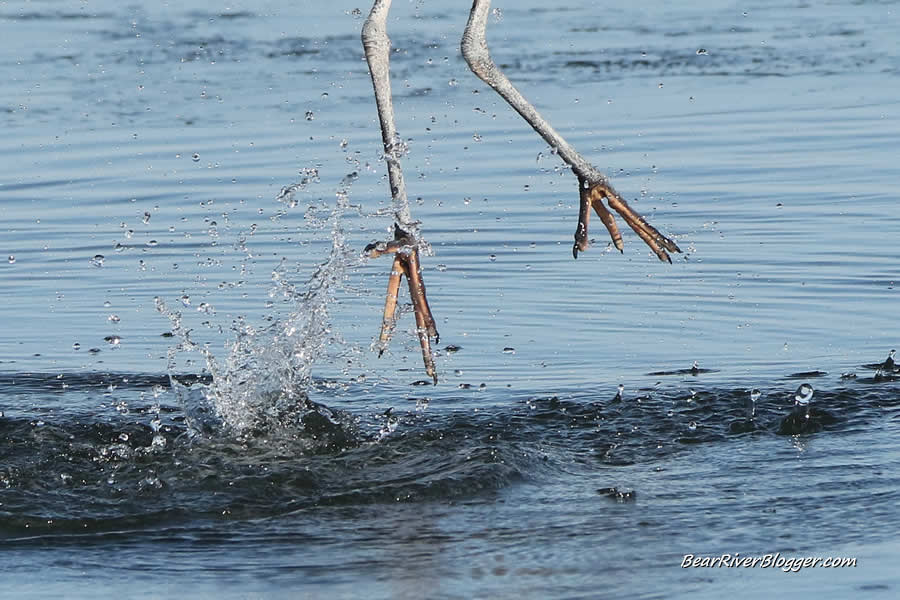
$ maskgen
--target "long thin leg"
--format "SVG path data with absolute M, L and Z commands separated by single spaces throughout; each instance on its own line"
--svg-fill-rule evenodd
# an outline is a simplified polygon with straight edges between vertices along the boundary
M 395 124 L 389 73 L 390 40 L 387 34 L 386 23 L 392 0 L 375 0 L 373 7 L 362 29 L 362 42 L 374 89 L 377 110 L 379 118 L 396 224 L 407 233 L 416 236 L 418 232 L 417 225 L 411 218 L 405 184 L 400 164 L 400 159 L 404 151 L 402 140 L 398 136 Z
M 621 251 L 621 239 L 611 213 L 602 205 L 601 200 L 605 197 L 609 204 L 648 245 L 661 260 L 672 261 L 666 251 L 680 252 L 678 246 L 670 239 L 662 235 L 629 206 L 613 188 L 606 177 L 581 156 L 537 111 L 512 84 L 492 60 L 488 49 L 485 32 L 490 8 L 490 0 L 474 0 L 470 15 L 461 44 L 462 53 L 471 70 L 509 103 L 556 152 L 564 162 L 570 166 L 579 179 L 581 204 L 573 254 L 577 258 L 578 251 L 588 248 L 587 228 L 589 217 L 589 204 L 593 206 L 612 237 L 614 243 Z
M 370 244 L 364 251 L 372 258 L 388 253 L 394 253 L 392 269 L 388 282 L 382 326 L 378 346 L 380 355 L 384 352 L 392 334 L 396 319 L 396 311 L 401 279 L 405 274 L 408 281 L 426 373 L 438 383 L 430 343 L 430 337 L 439 338 L 426 297 L 418 260 L 418 249 L 421 242 L 418 229 L 418 223 L 412 220 L 400 160 L 405 150 L 404 146 L 396 131 L 392 101 L 389 70 L 390 42 L 386 29 L 386 23 L 392 0 L 376 0 L 362 30 L 362 41 L 373 84 L 381 130 L 393 206 L 395 225 L 394 239 L 388 242 Z

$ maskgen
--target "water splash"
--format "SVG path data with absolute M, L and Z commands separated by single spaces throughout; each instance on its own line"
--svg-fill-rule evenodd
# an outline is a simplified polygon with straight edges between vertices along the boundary
M 810 419 L 810 402 L 814 392 L 813 387 L 805 383 L 800 385 L 795 393 L 795 408 L 798 413 L 803 415 L 805 419 Z
M 749 401 L 747 405 L 747 418 L 752 421 L 756 418 L 757 408 L 757 403 L 761 395 L 761 391 L 759 389 L 753 388 L 749 395 Z
M 331 356 L 335 335 L 331 329 L 329 310 L 336 292 L 346 279 L 347 269 L 361 261 L 347 246 L 340 219 L 349 206 L 349 187 L 356 178 L 356 173 L 344 177 L 337 192 L 337 202 L 326 218 L 312 224 L 330 231 L 332 245 L 328 257 L 315 271 L 304 286 L 298 288 L 290 281 L 285 260 L 273 271 L 271 297 L 282 297 L 294 310 L 284 318 L 272 318 L 271 324 L 258 328 L 239 316 L 233 326 L 236 338 L 226 346 L 224 358 L 219 360 L 208 346 L 195 343 L 182 321 L 182 312 L 169 308 L 162 298 L 155 298 L 156 309 L 170 320 L 173 334 L 181 341 L 169 350 L 168 363 L 171 384 L 185 411 L 191 432 L 205 434 L 223 430 L 242 436 L 274 429 L 296 429 L 313 413 L 320 417 L 319 407 L 308 398 L 312 367 L 317 358 Z M 182 352 L 197 352 L 202 356 L 211 379 L 208 383 L 187 386 L 179 383 L 174 373 L 177 355 Z M 307 180 L 283 190 L 276 200 L 292 204 L 294 194 L 306 185 Z M 338 418 L 328 410 L 327 418 L 338 426 Z M 186 295 L 180 299 L 182 306 L 189 306 Z

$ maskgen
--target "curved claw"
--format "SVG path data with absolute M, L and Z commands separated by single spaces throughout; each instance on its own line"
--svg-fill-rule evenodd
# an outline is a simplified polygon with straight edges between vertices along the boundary
M 573 248 L 573 255 L 576 259 L 579 250 L 584 251 L 589 247 L 588 228 L 591 206 L 609 233 L 613 244 L 622 253 L 624 248 L 623 241 L 613 215 L 602 202 L 605 197 L 610 208 L 616 211 L 635 232 L 654 252 L 661 261 L 673 262 L 667 251 L 681 253 L 680 248 L 669 238 L 663 235 L 630 207 L 606 180 L 590 185 L 584 178 L 579 178 L 580 207 L 578 224 L 575 235 L 575 244 Z

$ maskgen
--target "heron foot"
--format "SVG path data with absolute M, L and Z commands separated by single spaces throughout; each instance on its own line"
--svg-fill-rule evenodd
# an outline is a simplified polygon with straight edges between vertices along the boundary
M 376 242 L 369 245 L 363 250 L 369 258 L 376 258 L 386 254 L 395 254 L 389 278 L 381 331 L 378 344 L 380 357 L 384 353 L 391 338 L 396 321 L 396 314 L 399 290 L 402 277 L 406 277 L 414 310 L 417 333 L 420 343 L 426 372 L 437 385 L 437 377 L 431 347 L 431 338 L 438 344 L 439 336 L 427 299 L 419 261 L 417 240 L 398 226 L 395 226 L 395 238 L 388 242 Z
M 591 184 L 585 179 L 579 176 L 580 209 L 573 250 L 573 257 L 577 259 L 579 251 L 585 251 L 589 248 L 588 229 L 590 211 L 592 207 L 607 229 L 616 248 L 622 253 L 624 246 L 623 241 L 611 209 L 618 213 L 631 228 L 654 252 L 661 261 L 673 262 L 667 251 L 681 253 L 680 248 L 670 239 L 662 234 L 629 206 L 606 180 Z M 603 198 L 607 200 L 609 209 L 602 203 Z

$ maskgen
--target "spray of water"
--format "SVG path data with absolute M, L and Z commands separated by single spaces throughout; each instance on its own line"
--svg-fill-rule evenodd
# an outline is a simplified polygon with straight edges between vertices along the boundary
M 304 286 L 298 287 L 289 281 L 284 262 L 273 271 L 271 296 L 284 298 L 295 309 L 286 317 L 275 319 L 263 328 L 257 328 L 238 317 L 235 327 L 235 339 L 226 347 L 224 359 L 217 359 L 209 347 L 192 342 L 190 330 L 183 325 L 181 312 L 169 308 L 163 299 L 155 298 L 157 311 L 169 318 L 173 332 L 180 342 L 169 350 L 169 369 L 172 386 L 182 404 L 193 433 L 222 429 L 240 435 L 279 428 L 298 426 L 315 408 L 308 398 L 312 367 L 317 358 L 329 355 L 327 345 L 334 336 L 330 326 L 329 309 L 335 293 L 346 280 L 347 270 L 360 260 L 347 248 L 340 218 L 349 207 L 349 187 L 357 175 L 353 173 L 344 178 L 337 192 L 337 203 L 322 221 L 312 225 L 330 231 L 331 247 L 328 257 L 315 271 Z M 173 375 L 176 355 L 182 352 L 197 352 L 203 356 L 211 380 L 207 384 L 181 385 Z M 277 199 L 288 206 L 295 206 L 294 195 L 302 186 L 283 189 Z M 318 218 L 307 212 L 307 222 Z

